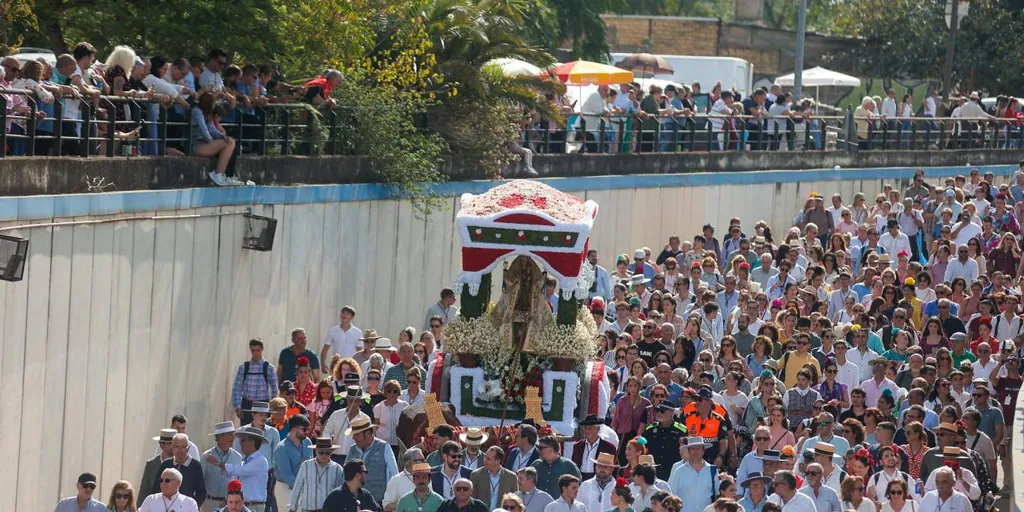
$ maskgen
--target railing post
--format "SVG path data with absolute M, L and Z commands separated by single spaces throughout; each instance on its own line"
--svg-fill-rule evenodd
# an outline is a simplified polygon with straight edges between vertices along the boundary
M 189 156 L 191 155 L 192 143 L 192 121 L 191 123 L 192 116 L 191 108 L 195 108 L 199 108 L 197 107 L 192 107 L 185 112 L 184 135 L 184 153 Z
M 541 126 L 545 127 L 544 128 L 543 133 L 543 145 L 545 155 L 550 153 L 550 138 L 551 133 L 550 128 L 550 122 L 542 122 Z
M 63 122 L 63 101 L 55 101 L 54 106 L 54 156 L 62 156 Z
M 896 135 L 898 142 L 897 149 L 903 149 L 903 122 L 900 120 L 896 120 Z
M 26 153 L 27 156 L 35 156 L 36 129 L 37 121 L 36 122 L 37 108 L 37 104 L 36 100 L 30 98 L 30 111 L 26 125 L 27 144 Z M 0 145 L 0 149 L 4 146 Z
M 92 109 L 91 104 L 85 101 L 81 101 L 81 106 L 82 126 L 81 124 L 82 138 L 82 157 L 90 157 L 92 140 L 91 136 L 92 122 Z
M 159 104 L 158 109 L 158 155 L 166 157 L 168 112 L 166 106 Z
M 828 124 L 827 120 L 821 119 L 816 120 L 820 127 L 819 140 L 818 144 L 820 147 L 820 151 L 824 152 L 827 150 L 826 145 L 827 134 Z
M 709 152 L 713 151 L 713 147 L 716 142 L 717 144 L 717 136 L 714 132 L 712 124 L 710 118 L 706 124 L 706 128 L 708 144 L 708 150 Z M 725 127 L 723 119 L 722 131 L 723 129 L 723 139 L 726 139 Z M 728 143 L 727 139 L 726 141 L 726 145 Z
M 625 139 L 625 131 L 627 123 L 624 119 L 617 121 L 618 125 L 618 129 L 616 131 L 616 136 L 614 152 L 617 153 L 624 152 L 622 147 L 626 144 Z
M 911 123 L 911 130 L 910 137 L 908 143 L 908 149 L 913 149 L 915 143 L 917 139 L 917 123 L 912 120 Z
M 658 119 L 658 122 L 655 127 L 655 131 L 654 140 L 652 146 L 652 152 L 656 153 L 660 153 L 661 125 L 660 119 Z
M 284 157 L 290 154 L 291 131 L 290 130 L 291 125 L 290 114 L 287 110 L 287 108 L 284 108 L 284 118 L 283 127 L 284 131 L 283 138 L 283 143 L 281 153 Z
M 675 153 L 679 151 L 679 124 L 678 119 L 674 119 L 673 128 L 672 143 L 671 148 L 671 152 Z
M 260 131 L 260 140 L 261 156 L 265 156 L 267 154 L 268 126 L 268 111 L 262 107 L 258 107 L 262 113 L 260 124 L 261 122 Z
M 333 108 L 328 111 L 329 116 L 328 125 L 328 136 L 325 145 L 325 153 L 332 155 L 337 153 L 336 142 L 337 114 Z M 265 140 L 265 130 L 261 130 L 262 135 L 261 138 Z
M 947 126 L 945 121 L 940 121 L 939 123 L 940 133 L 939 133 L 937 146 L 940 150 L 944 148 L 946 144 L 946 140 Z M 955 145 L 959 146 L 960 135 L 958 132 L 957 138 L 957 142 Z
M 313 133 L 314 129 L 314 124 L 313 120 L 315 114 L 307 112 L 306 119 L 306 133 L 307 145 L 308 149 L 307 152 L 307 156 L 313 156 L 315 153 L 314 137 Z
M 579 120 L 580 126 L 580 135 L 582 138 L 581 144 L 579 152 L 581 154 L 587 153 L 587 140 L 586 121 L 584 117 L 581 115 Z
M 693 152 L 697 149 L 695 148 L 696 122 L 696 118 L 692 118 L 688 124 L 687 130 L 689 134 L 689 152 Z
M 746 121 L 741 119 L 739 125 L 739 129 L 737 133 L 737 151 L 741 153 L 745 153 L 748 139 L 747 125 Z
M 0 94 L 0 158 L 5 157 L 6 155 L 7 139 L 7 98 Z
M 599 122 L 598 129 L 599 127 L 598 136 L 599 143 L 598 148 L 598 153 L 602 154 L 607 153 L 605 146 L 604 140 L 603 140 L 606 133 L 607 128 L 605 119 L 603 117 L 599 119 Z
M 887 150 L 890 149 L 889 144 L 889 120 L 884 118 L 883 123 L 883 127 L 882 131 L 883 139 L 883 150 Z
M 806 152 L 810 147 L 810 143 L 812 127 L 815 123 L 816 119 L 806 118 L 805 117 L 804 122 L 805 127 L 804 144 L 803 148 Z
M 242 148 L 244 141 L 244 114 L 236 102 L 235 114 L 236 112 L 236 124 L 238 128 L 238 135 L 235 150 L 235 155 L 241 156 L 242 152 Z
M 931 139 L 932 123 L 932 121 L 929 121 L 925 126 L 925 140 L 926 145 L 930 143 Z
M 103 100 L 107 102 L 106 113 L 107 111 L 106 156 L 110 158 L 115 157 L 116 132 L 117 128 L 116 123 L 116 105 L 109 100 Z

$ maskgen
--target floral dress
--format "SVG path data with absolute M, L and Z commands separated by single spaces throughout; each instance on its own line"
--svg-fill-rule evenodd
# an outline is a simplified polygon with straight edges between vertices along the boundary
M 316 398 L 316 390 L 317 386 L 314 382 L 310 381 L 303 387 L 300 383 L 296 382 L 296 401 L 308 407 L 313 403 Z
M 921 450 L 917 453 L 913 453 L 909 444 L 901 445 L 901 447 L 908 454 L 909 475 L 915 479 L 920 479 L 921 464 L 924 456 L 928 449 L 927 445 L 922 444 Z

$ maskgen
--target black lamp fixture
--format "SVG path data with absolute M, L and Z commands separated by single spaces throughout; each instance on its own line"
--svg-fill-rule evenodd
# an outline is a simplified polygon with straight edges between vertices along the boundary
M 16 282 L 22 280 L 26 261 L 29 242 L 27 239 L 6 235 L 0 235 L 0 280 Z
M 276 233 L 277 219 L 268 217 L 255 215 L 250 212 L 243 214 L 246 220 L 245 232 L 242 248 L 246 249 L 266 252 L 272 250 L 274 238 Z

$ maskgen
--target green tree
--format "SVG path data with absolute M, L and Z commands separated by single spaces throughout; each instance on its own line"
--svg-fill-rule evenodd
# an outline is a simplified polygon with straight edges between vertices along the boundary
M 1005 93 L 1019 96 L 1024 89 L 1024 64 L 1020 52 L 1024 45 L 1024 33 L 1021 29 L 1024 24 L 1024 0 L 973 0 L 970 5 L 969 15 L 963 20 L 958 31 L 955 63 L 957 75 L 965 88 L 969 88 L 973 81 L 974 88 L 985 89 L 991 94 Z

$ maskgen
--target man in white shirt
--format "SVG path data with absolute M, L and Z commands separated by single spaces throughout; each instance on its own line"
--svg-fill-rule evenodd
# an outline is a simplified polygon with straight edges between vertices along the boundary
M 451 288 L 444 288 L 441 292 L 439 301 L 428 307 L 425 317 L 424 330 L 430 330 L 430 320 L 435 316 L 439 316 L 442 320 L 444 326 L 455 318 L 460 309 L 454 305 L 456 301 L 456 294 Z
M 963 278 L 966 282 L 970 283 L 977 279 L 979 275 L 979 269 L 977 261 L 969 257 L 967 244 L 957 244 L 957 258 L 949 261 L 944 274 L 943 281 L 949 284 L 954 279 L 958 277 Z
M 887 231 L 879 237 L 878 245 L 882 247 L 886 253 L 894 256 L 898 255 L 900 251 L 906 251 L 909 255 L 912 250 L 910 243 L 909 237 L 899 229 L 899 221 L 895 219 L 887 221 Z
M 883 101 L 881 107 L 881 114 L 888 120 L 895 120 L 898 116 L 898 108 L 896 98 L 896 91 L 891 87 L 887 92 L 887 96 Z
M 160 492 L 147 497 L 139 508 L 139 512 L 198 512 L 198 506 L 193 498 L 177 493 L 181 485 L 182 475 L 177 469 L 169 468 L 163 471 L 161 475 Z
M 833 226 L 839 226 L 841 219 L 841 213 L 844 207 L 840 193 L 835 193 L 832 197 L 832 206 L 825 208 L 825 210 L 831 214 L 833 222 Z
M 392 512 L 396 509 L 398 501 L 401 497 L 415 489 L 415 484 L 413 480 L 413 472 L 412 467 L 416 464 L 427 462 L 420 448 L 411 448 L 402 455 L 401 463 L 404 470 L 390 479 L 387 484 L 382 504 L 385 512 Z
M 965 210 L 961 210 L 960 219 L 956 224 L 952 226 L 952 230 L 951 235 L 956 246 L 966 245 L 970 239 L 975 238 L 983 232 L 982 227 L 977 223 L 972 220 L 972 214 Z
M 833 352 L 836 358 L 838 369 L 836 380 L 842 384 L 846 385 L 851 392 L 854 388 L 858 387 L 862 379 L 860 379 L 860 371 L 858 366 L 847 359 L 849 346 L 846 340 L 840 336 L 833 343 Z
M 967 496 L 955 490 L 954 486 L 957 479 L 954 468 L 943 466 L 934 470 L 936 490 L 928 492 L 921 501 L 921 506 L 917 509 L 921 512 L 971 512 L 973 508 Z
M 360 411 L 363 396 L 361 387 L 357 386 L 346 386 L 345 407 L 332 413 L 325 426 L 323 432 L 323 436 L 330 436 L 339 448 L 335 450 L 332 459 L 342 465 L 353 443 L 350 427 L 354 420 L 361 417 L 369 419 L 368 415 Z
M 585 99 L 580 107 L 580 111 L 582 119 L 585 123 L 587 143 L 587 152 L 599 152 L 599 144 L 603 137 L 600 131 L 601 120 L 608 113 L 609 109 L 606 99 L 609 93 L 609 89 L 607 85 L 600 85 L 596 91 L 592 93 Z
M 727 134 L 722 130 L 726 122 L 732 124 L 732 119 L 727 119 L 724 117 L 733 115 L 732 105 L 734 101 L 731 91 L 723 91 L 720 98 L 714 103 L 711 109 L 711 123 L 713 131 L 717 134 L 717 149 L 721 150 L 725 147 Z
M 356 312 L 353 307 L 346 305 L 341 308 L 340 315 L 340 324 L 329 329 L 326 335 L 320 355 L 320 361 L 329 362 L 333 354 L 337 354 L 344 358 L 353 357 L 362 347 L 363 331 L 352 324 Z M 372 332 L 372 336 L 379 338 L 373 330 L 368 330 L 368 338 Z
M 768 499 L 769 502 L 780 506 L 783 512 L 817 512 L 815 502 L 810 497 L 805 494 L 799 493 L 796 487 L 797 481 L 796 476 L 792 471 L 786 470 L 779 470 L 774 475 L 774 493 Z
M 614 454 L 598 453 L 593 461 L 596 471 L 595 476 L 581 483 L 579 493 L 579 499 L 588 511 L 606 511 L 612 509 L 611 496 L 615 488 L 615 481 L 613 473 L 616 468 Z
M 545 508 L 545 512 L 589 512 L 582 502 L 576 499 L 579 492 L 580 484 L 580 480 L 575 475 L 567 474 L 563 474 L 558 478 L 559 489 L 561 492 L 561 496 L 550 503 Z

